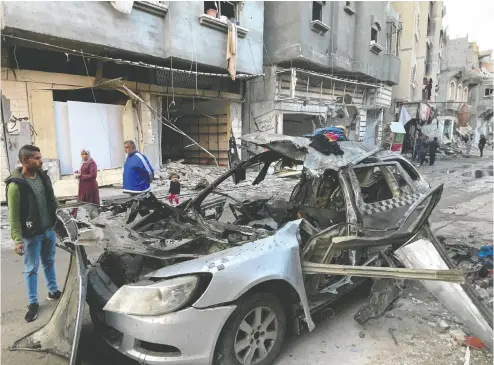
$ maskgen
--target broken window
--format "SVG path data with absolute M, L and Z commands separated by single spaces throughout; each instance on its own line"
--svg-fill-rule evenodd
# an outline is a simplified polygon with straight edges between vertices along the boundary
M 314 225 L 320 227 L 342 222 L 346 221 L 346 213 L 345 198 L 339 182 L 338 173 L 332 170 L 326 170 L 322 178 L 312 178 L 307 176 L 304 172 L 300 181 L 294 189 L 289 202 L 299 205 L 299 209 L 298 213 Z
M 205 14 L 215 17 L 219 18 L 222 16 L 224 16 L 230 20 L 238 21 L 239 16 L 238 15 L 238 2 L 230 1 L 204 1 L 204 10 Z
M 491 86 L 487 86 L 484 91 L 484 96 L 487 97 L 492 97 L 494 88 L 493 88 L 492 84 Z
M 410 207 L 419 197 L 413 193 L 412 187 L 409 184 L 407 173 L 401 166 L 395 163 L 390 163 L 386 165 L 371 165 L 356 167 L 349 171 L 353 188 L 355 192 L 357 205 L 362 215 L 362 222 L 364 227 L 371 227 L 377 229 L 383 229 L 395 226 L 404 216 Z
M 312 4 L 312 21 L 321 21 L 322 23 L 322 2 L 317 1 L 313 1 Z
M 407 181 L 403 175 L 401 170 L 396 166 L 387 166 L 386 168 L 391 172 L 397 184 L 396 188 L 398 189 L 398 194 L 400 195 L 407 194 L 411 194 L 413 193 L 411 188 Z
M 392 199 L 393 195 L 390 189 L 385 180 L 383 172 L 382 167 L 378 166 L 379 167 L 375 167 L 355 168 L 354 170 L 357 177 L 362 195 L 362 199 L 364 203 L 373 203 L 388 199 Z

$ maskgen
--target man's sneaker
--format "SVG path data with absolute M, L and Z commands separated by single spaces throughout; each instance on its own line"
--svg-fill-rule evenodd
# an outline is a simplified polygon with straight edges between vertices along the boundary
M 28 311 L 25 316 L 25 320 L 28 322 L 32 322 L 33 321 L 37 318 L 38 314 L 39 304 L 30 304 L 28 308 Z
M 47 299 L 49 300 L 56 301 L 54 300 L 59 300 L 61 296 L 62 292 L 58 290 L 54 293 L 48 293 L 48 295 Z

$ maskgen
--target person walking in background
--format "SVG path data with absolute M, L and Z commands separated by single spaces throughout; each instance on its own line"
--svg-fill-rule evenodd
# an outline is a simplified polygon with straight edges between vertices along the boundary
M 154 178 L 154 171 L 146 156 L 137 151 L 135 143 L 131 140 L 124 141 L 124 149 L 127 156 L 124 166 L 123 175 L 123 192 L 128 194 L 135 195 L 150 191 L 151 187 L 150 185 Z
M 483 157 L 483 151 L 486 144 L 486 139 L 484 135 L 482 134 L 480 137 L 478 146 L 480 151 L 480 157 Z
M 472 145 L 472 141 L 470 136 L 468 136 L 465 142 L 466 146 L 466 157 L 470 157 L 470 153 Z
M 100 205 L 99 190 L 97 180 L 97 166 L 95 162 L 91 157 L 89 149 L 84 148 L 81 150 L 81 154 L 82 164 L 80 170 L 76 171 L 76 176 L 79 180 L 78 201 Z
M 436 137 L 434 137 L 433 141 L 429 143 L 429 148 L 430 166 L 433 166 L 435 161 L 436 155 L 437 151 L 438 153 L 439 145 L 438 138 Z
M 422 166 L 425 160 L 426 151 L 426 147 L 425 136 L 422 134 L 420 134 L 417 140 L 417 145 L 416 145 L 418 157 L 418 160 L 420 164 L 420 166 Z
M 6 180 L 7 203 L 11 228 L 11 236 L 15 245 L 15 252 L 19 255 L 24 257 L 24 276 L 27 289 L 29 306 L 24 320 L 31 322 L 37 318 L 39 309 L 38 296 L 38 268 L 41 261 L 49 293 L 48 300 L 58 300 L 62 296 L 57 284 L 55 268 L 56 238 L 54 227 L 56 220 L 56 211 L 59 206 L 49 177 L 42 169 L 42 156 L 38 147 L 30 145 L 25 145 L 19 151 L 18 157 L 23 167 L 15 169 Z
M 174 201 L 176 205 L 179 205 L 179 198 L 181 187 L 179 180 L 179 175 L 173 172 L 170 176 L 170 184 L 168 200 L 172 205 L 173 201 Z

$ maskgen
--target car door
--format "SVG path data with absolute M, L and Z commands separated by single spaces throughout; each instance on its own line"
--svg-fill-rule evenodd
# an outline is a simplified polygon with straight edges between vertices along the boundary
M 63 225 L 66 232 L 63 242 L 67 245 L 71 252 L 69 267 L 61 297 L 54 312 L 46 325 L 16 341 L 12 346 L 11 350 L 22 350 L 52 353 L 69 359 L 68 365 L 75 365 L 85 307 L 87 290 L 87 259 L 84 247 L 78 244 L 80 233 L 76 221 L 67 211 L 59 210 L 57 214 L 58 218 L 57 224 Z M 84 231 L 90 234 L 89 230 Z
M 347 173 L 355 196 L 355 202 L 362 227 L 386 231 L 395 230 L 403 231 L 409 229 L 414 230 L 426 222 L 430 214 L 437 204 L 442 194 L 443 186 L 439 185 L 431 189 L 417 189 L 407 171 L 397 162 L 378 163 L 354 166 L 348 169 Z M 408 229 L 414 218 L 420 219 Z

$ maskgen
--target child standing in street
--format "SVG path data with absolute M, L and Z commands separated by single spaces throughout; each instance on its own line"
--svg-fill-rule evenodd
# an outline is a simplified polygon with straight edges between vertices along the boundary
M 172 205 L 174 201 L 176 205 L 179 205 L 179 198 L 181 186 L 179 181 L 179 175 L 173 172 L 170 176 L 170 184 L 168 200 Z

